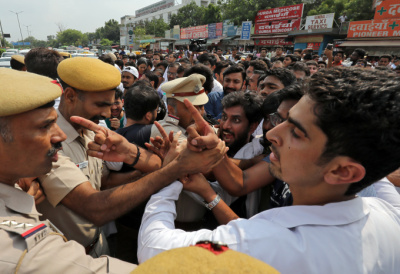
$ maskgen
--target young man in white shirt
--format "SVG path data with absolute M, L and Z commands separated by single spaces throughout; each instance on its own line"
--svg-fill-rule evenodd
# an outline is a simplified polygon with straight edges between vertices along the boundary
M 290 110 L 288 120 L 268 132 L 267 136 L 272 145 L 270 172 L 276 177 L 288 183 L 293 195 L 293 206 L 263 211 L 249 220 L 237 219 L 212 231 L 204 230 L 189 232 L 174 229 L 175 204 L 183 185 L 177 181 L 153 196 L 148 203 L 139 234 L 138 258 L 141 263 L 164 250 L 192 245 L 201 240 L 218 241 L 225 243 L 232 249 L 246 253 L 267 263 L 283 273 L 361 273 L 396 273 L 400 267 L 400 237 L 400 204 L 390 204 L 378 198 L 360 198 L 354 194 L 400 167 L 400 120 L 400 82 L 385 72 L 373 72 L 344 68 L 334 68 L 327 71 L 317 72 L 305 89 L 306 95 Z M 215 193 L 203 193 L 208 206 L 216 214 L 227 214 L 226 208 Z M 190 147 L 196 145 L 202 149 L 210 148 L 211 135 L 200 137 L 190 129 L 188 142 Z M 194 175 L 185 184 L 198 184 L 198 193 L 202 192 L 202 177 Z M 196 127 L 204 129 L 205 125 Z

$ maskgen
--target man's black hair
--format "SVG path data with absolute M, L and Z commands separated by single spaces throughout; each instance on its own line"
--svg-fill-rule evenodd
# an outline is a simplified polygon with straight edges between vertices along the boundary
M 298 62 L 293 63 L 288 66 L 287 68 L 292 71 L 304 71 L 306 75 L 306 76 L 310 76 L 310 71 L 307 65 L 303 62 L 298 61 Z
M 115 63 L 121 70 L 122 72 L 124 65 L 124 64 L 123 61 L 118 59 L 118 60 L 115 61 Z M 128 61 L 125 65 L 128 66 L 128 62 L 129 63 Z M 136 67 L 136 65 L 133 66 Z
M 63 59 L 57 51 L 44 48 L 34 48 L 27 53 L 25 57 L 25 64 L 27 68 L 27 71 L 49 77 L 55 80 L 58 78 L 57 69 L 59 63 Z
M 212 68 L 214 66 L 215 66 L 217 61 L 215 57 L 211 54 L 207 53 L 200 54 L 197 58 L 198 61 L 203 64 L 206 65 L 210 64 Z
M 393 56 L 389 55 L 386 54 L 381 56 L 380 55 L 379 60 L 383 58 L 387 58 L 389 61 L 389 63 L 392 59 L 392 57 Z
M 269 70 L 272 66 L 272 65 L 271 61 L 267 58 L 264 58 L 260 57 L 256 59 L 262 61 L 267 65 L 267 66 Z
M 156 65 L 156 69 L 157 68 L 161 66 L 164 67 L 164 72 L 166 70 L 168 66 L 168 62 L 164 60 L 165 61 L 162 61 Z
M 304 62 L 306 62 L 312 60 L 312 55 L 308 53 L 304 55 L 303 58 Z
M 194 73 L 200 74 L 206 77 L 206 80 L 204 84 L 203 85 L 204 88 L 207 93 L 211 92 L 214 86 L 214 80 L 212 72 L 209 68 L 202 64 L 198 64 L 194 66 L 193 66 L 184 73 L 184 77 L 186 77 Z
M 290 58 L 292 62 L 296 62 L 299 61 L 297 57 L 295 55 L 291 54 L 286 54 L 288 55 L 284 56 Z
M 366 52 L 365 50 L 361 48 L 358 48 L 353 51 L 356 52 L 359 58 L 360 59 L 364 59 L 364 57 L 366 53 Z
M 157 75 L 152 71 L 148 71 L 143 75 L 145 75 L 148 80 L 149 78 L 150 83 L 152 81 L 154 81 L 154 86 L 157 87 L 158 85 L 159 80 Z
M 269 68 L 265 62 L 260 60 L 252 60 L 251 62 L 250 60 L 249 66 L 255 67 L 254 68 L 254 70 L 258 70 L 267 71 Z
M 242 75 L 242 80 L 245 81 L 246 79 L 246 74 L 245 70 L 241 67 L 237 65 L 233 65 L 233 66 L 228 67 L 223 73 L 224 78 L 225 76 L 233 73 L 241 73 Z
M 269 76 L 273 76 L 280 80 L 285 87 L 286 87 L 296 82 L 296 78 L 294 74 L 289 70 L 285 68 L 277 68 L 267 71 L 266 75 Z
M 214 70 L 214 74 L 217 73 L 215 74 L 220 74 L 222 70 L 223 69 L 229 67 L 229 63 L 225 61 L 221 61 L 216 63 L 216 68 Z
M 221 102 L 224 109 L 236 106 L 242 106 L 249 124 L 255 123 L 259 123 L 262 118 L 262 113 L 261 111 L 263 102 L 263 98 L 255 92 L 247 92 L 235 91 L 237 92 L 232 92 L 223 97 Z
M 322 70 L 314 74 L 310 79 L 309 84 L 304 87 L 305 93 L 313 101 L 317 124 L 327 137 L 327 141 L 319 162 L 323 164 L 338 156 L 346 156 L 361 164 L 365 169 L 366 173 L 364 178 L 356 183 L 352 183 L 345 194 L 353 195 L 373 183 L 399 168 L 400 160 L 400 81 L 396 74 L 383 71 L 371 71 L 358 68 L 342 68 L 337 67 L 327 70 Z
M 127 89 L 124 98 L 124 106 L 126 117 L 132 119 L 136 121 L 142 120 L 146 113 L 150 111 L 154 111 L 158 107 L 160 102 L 160 98 L 157 93 L 152 87 L 147 84 L 139 83 L 135 83 L 131 87 Z

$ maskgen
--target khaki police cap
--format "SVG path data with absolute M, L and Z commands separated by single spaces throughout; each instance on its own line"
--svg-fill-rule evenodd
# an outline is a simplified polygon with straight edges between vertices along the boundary
M 18 71 L 6 68 L 0 68 L 0 113 L 0 117 L 14 115 L 35 109 L 52 101 L 61 95 L 62 90 L 58 83 L 50 78 L 32 73 Z
M 68 52 L 58 52 L 60 56 L 66 57 L 70 58 L 68 57 L 71 57 L 71 54 Z
M 20 63 L 25 65 L 25 60 L 24 62 L 25 57 L 22 55 L 13 55 L 12 54 L 11 59 L 13 59 L 19 62 Z
M 188 247 L 178 248 L 166 251 L 159 254 L 139 265 L 136 269 L 131 272 L 132 274 L 149 273 L 189 273 L 193 274 L 204 273 L 252 273 L 275 274 L 279 273 L 277 270 L 263 262 L 250 256 L 233 250 L 229 250 L 217 255 L 201 247 L 192 246 Z
M 197 74 L 191 74 L 190 76 L 186 77 L 179 78 L 168 82 L 163 85 L 161 89 L 166 93 L 167 98 L 174 98 L 182 102 L 183 102 L 186 97 L 193 105 L 205 105 L 208 101 L 208 97 L 205 92 L 203 85 L 206 79 L 203 75 Z
M 114 89 L 121 83 L 121 75 L 117 68 L 100 60 L 87 57 L 76 57 L 63 60 L 58 66 L 57 71 L 60 78 L 67 84 L 79 90 L 89 92 L 100 92 Z

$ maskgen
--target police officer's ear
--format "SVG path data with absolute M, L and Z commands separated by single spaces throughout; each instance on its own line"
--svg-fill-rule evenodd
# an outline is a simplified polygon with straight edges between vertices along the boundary
M 70 87 L 64 88 L 63 95 L 66 100 L 66 102 L 70 103 L 74 103 L 78 98 L 78 94 L 76 90 Z
M 167 105 L 168 113 L 172 115 L 176 116 L 175 109 L 173 106 L 169 105 Z

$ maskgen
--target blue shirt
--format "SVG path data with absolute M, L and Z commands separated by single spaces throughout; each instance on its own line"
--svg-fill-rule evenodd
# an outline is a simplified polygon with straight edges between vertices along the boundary
M 209 101 L 208 102 L 204 107 L 207 114 L 211 115 L 212 117 L 216 119 L 220 119 L 221 117 L 223 107 L 221 102 L 223 97 L 224 97 L 224 93 L 222 92 L 215 92 L 215 91 L 208 94 Z

